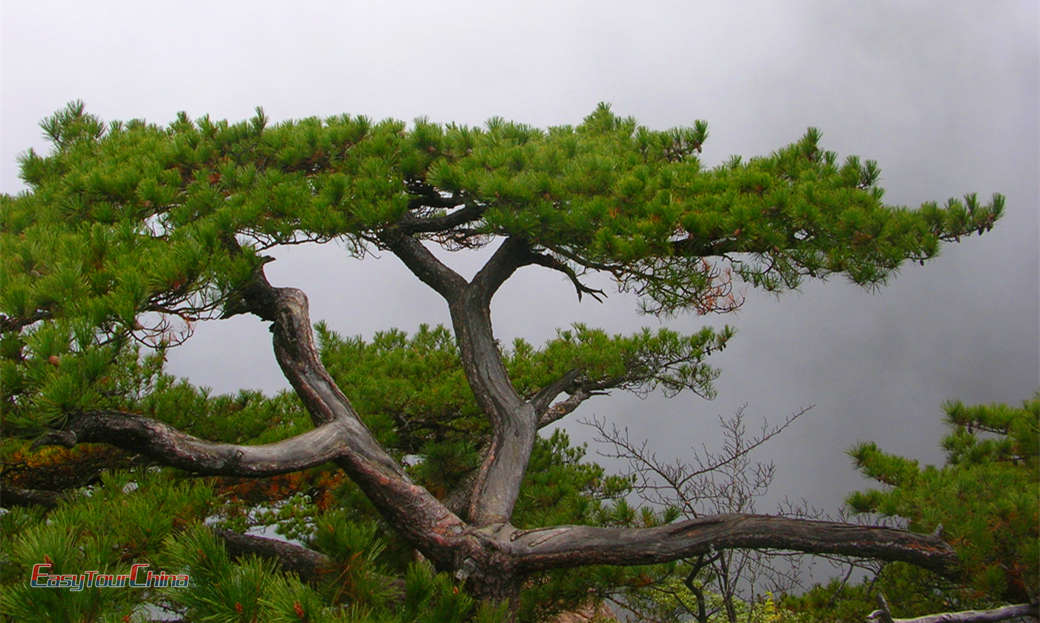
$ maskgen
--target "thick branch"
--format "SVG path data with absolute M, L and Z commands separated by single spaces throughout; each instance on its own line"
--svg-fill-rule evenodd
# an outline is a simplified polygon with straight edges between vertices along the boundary
M 404 234 L 429 233 L 444 232 L 479 219 L 483 213 L 485 208 L 479 204 L 471 203 L 450 213 L 422 218 L 407 214 L 396 227 L 396 230 Z M 452 207 L 456 205 L 453 200 L 448 200 L 432 207 Z M 424 198 L 419 201 L 424 205 L 429 205 L 428 199 Z
M 559 420 L 572 412 L 586 400 L 596 394 L 587 391 L 583 389 L 579 388 L 565 399 L 556 402 L 539 414 L 538 427 L 539 429 Z
M 527 243 L 512 237 L 505 241 L 466 287 L 462 295 L 448 302 L 464 372 L 477 402 L 490 419 L 492 426 L 491 446 L 477 474 L 469 508 L 469 519 L 479 526 L 508 522 L 511 515 L 536 437 L 536 415 L 531 405 L 520 397 L 511 383 L 494 336 L 490 316 L 490 300 L 499 287 L 519 267 L 527 264 L 531 256 Z
M 395 232 L 386 232 L 380 236 L 380 241 L 404 262 L 407 267 L 422 281 L 450 301 L 458 295 L 467 285 L 466 281 L 456 272 L 441 262 L 418 240 L 410 236 Z
M 492 331 L 489 307 L 480 291 L 471 290 L 450 306 L 453 325 L 460 350 L 460 359 L 469 384 L 477 402 L 490 419 L 492 426 L 491 446 L 478 473 L 469 510 L 469 519 L 479 525 L 507 522 L 510 518 L 536 437 L 536 415 L 533 408 L 518 395 L 509 378 Z
M 581 370 L 577 368 L 573 368 L 553 382 L 539 390 L 530 400 L 532 406 L 540 417 L 548 409 L 552 401 L 561 393 L 567 390 L 578 378 L 581 374 Z
M 844 554 L 883 560 L 908 562 L 946 575 L 955 574 L 957 567 L 957 556 L 949 545 L 935 536 L 916 534 L 896 529 L 748 514 L 727 514 L 689 520 L 652 528 L 605 528 L 582 526 L 568 526 L 519 532 L 514 535 L 512 549 L 524 571 L 537 571 L 594 564 L 623 565 L 650 564 L 707 554 L 715 550 L 736 548 L 793 550 L 808 553 Z
M 342 453 L 336 462 L 364 492 L 388 522 L 429 558 L 440 565 L 450 565 L 453 560 L 456 542 L 463 529 L 462 521 L 425 489 L 412 483 L 401 467 L 378 443 L 321 363 L 312 332 L 306 296 L 298 289 L 272 287 L 260 269 L 243 291 L 241 309 L 271 321 L 275 356 L 283 372 L 318 425 L 333 422 L 344 428 Z M 401 236 L 412 243 L 403 243 L 403 248 L 428 253 L 417 241 Z M 450 273 L 448 279 L 462 279 L 438 262 L 440 268 Z
M 490 317 L 490 300 L 496 290 L 517 268 L 529 262 L 531 254 L 525 242 L 508 238 L 469 283 L 438 260 L 418 240 L 398 232 L 386 232 L 379 238 L 421 280 L 443 296 L 448 303 L 463 369 L 478 405 L 488 416 L 492 425 L 491 445 L 476 478 L 468 518 L 481 526 L 507 522 L 511 515 L 536 434 L 536 418 L 533 408 L 519 396 L 510 381 L 493 334 Z
M 87 442 L 104 443 L 148 456 L 163 464 L 202 474 L 250 477 L 269 476 L 307 469 L 339 458 L 345 450 L 346 428 L 335 420 L 310 431 L 276 443 L 252 446 L 210 442 L 197 438 L 151 418 L 113 411 L 100 411 L 74 415 L 63 430 L 42 436 L 33 446 L 60 445 L 68 447 Z
M 569 273 L 580 292 L 594 292 L 580 284 L 572 271 L 552 258 L 535 252 L 525 240 L 511 236 L 504 241 L 467 287 L 462 298 L 449 302 L 464 369 L 478 403 L 489 416 L 492 424 L 492 444 L 478 473 L 469 511 L 470 519 L 480 525 L 505 522 L 509 520 L 530 455 L 539 423 L 539 416 L 546 412 L 552 399 L 571 383 L 565 378 L 542 390 L 530 401 L 522 401 L 510 381 L 494 338 L 490 320 L 490 301 L 502 284 L 521 266 L 538 264 Z M 557 410 L 557 419 L 567 411 L 567 406 Z
M 869 621 L 875 621 L 879 623 L 992 623 L 1020 617 L 1027 617 L 1038 618 L 1038 604 L 1019 604 L 981 611 L 976 610 L 940 613 L 914 618 L 906 618 L 894 619 L 891 615 L 887 601 L 880 592 L 877 599 L 881 608 L 872 612 L 865 618 Z
M 492 297 L 506 280 L 520 267 L 534 263 L 538 255 L 532 252 L 528 244 L 520 238 L 510 237 L 503 242 L 484 266 L 474 277 L 471 283 L 472 288 L 479 292 L 485 304 L 489 304 Z
M 440 293 L 448 302 L 464 370 L 477 402 L 490 419 L 493 431 L 491 445 L 475 478 L 468 517 L 479 525 L 507 522 L 510 517 L 535 438 L 539 415 L 548 409 L 550 401 L 565 388 L 556 384 L 542 392 L 530 403 L 521 399 L 510 382 L 493 334 L 490 318 L 490 301 L 502 284 L 521 266 L 539 264 L 567 272 L 567 267 L 549 257 L 534 253 L 526 241 L 518 238 L 507 238 L 469 284 L 441 263 L 415 239 L 396 233 L 384 234 L 382 240 L 419 278 Z M 553 412 L 559 418 L 572 407 L 565 405 Z M 579 292 L 591 290 L 579 286 Z
M 13 506 L 28 506 L 37 505 L 46 508 L 53 508 L 57 506 L 62 498 L 62 492 L 56 491 L 37 489 L 25 489 L 16 487 L 6 486 L 0 492 L 0 507 L 9 508 Z
M 280 540 L 252 535 L 243 534 L 229 530 L 215 530 L 216 534 L 224 541 L 229 553 L 236 558 L 252 554 L 277 560 L 283 570 L 295 573 L 305 582 L 319 578 L 322 573 L 331 567 L 331 560 L 323 554 L 307 548 Z

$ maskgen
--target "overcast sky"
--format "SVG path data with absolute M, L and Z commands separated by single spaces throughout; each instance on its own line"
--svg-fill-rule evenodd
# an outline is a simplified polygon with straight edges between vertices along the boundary
M 240 120 L 261 104 L 273 120 L 348 113 L 480 124 L 494 114 L 541 126 L 579 122 L 600 100 L 656 129 L 708 120 L 707 162 L 766 153 L 799 138 L 810 125 L 822 129 L 825 148 L 879 161 L 887 202 L 913 206 L 970 192 L 1006 194 L 1008 213 L 991 233 L 943 248 L 942 256 L 923 267 L 912 265 L 876 294 L 836 278 L 777 298 L 750 291 L 745 308 L 725 317 L 679 316 L 665 324 L 692 332 L 706 322 L 736 326 L 737 336 L 713 362 L 722 369 L 718 399 L 599 398 L 570 417 L 602 415 L 649 439 L 661 458 L 676 457 L 719 436 L 715 418 L 748 403 L 749 417 L 778 419 L 810 403 L 816 407 L 768 450 L 779 471 L 769 502 L 789 495 L 834 510 L 848 491 L 863 485 L 843 451 L 858 440 L 876 440 L 887 449 L 934 463 L 940 461 L 941 403 L 946 400 L 1022 402 L 1040 386 L 1038 359 L 1038 144 L 1038 6 L 1035 0 L 978 2 L 564 2 L 399 2 L 377 7 L 345 2 L 215 2 L 6 2 L 2 3 L 2 192 L 19 192 L 15 157 L 30 146 L 46 149 L 37 122 L 76 97 L 105 120 L 141 117 L 166 124 L 179 112 Z M 348 335 L 448 321 L 445 304 L 389 256 L 359 264 L 333 245 L 281 253 L 267 272 L 275 284 L 300 286 L 310 295 L 313 317 Z M 526 268 L 499 293 L 492 309 L 498 337 L 505 343 L 518 336 L 540 343 L 575 320 L 626 333 L 660 321 L 636 315 L 634 299 L 614 295 L 607 303 L 578 302 L 560 275 Z M 265 326 L 242 318 L 205 326 L 172 359 L 171 371 L 223 392 L 245 387 L 274 392 L 286 386 L 273 360 Z M 451 258 L 461 270 L 473 270 L 475 258 Z M 568 421 L 574 437 L 588 439 L 589 430 Z

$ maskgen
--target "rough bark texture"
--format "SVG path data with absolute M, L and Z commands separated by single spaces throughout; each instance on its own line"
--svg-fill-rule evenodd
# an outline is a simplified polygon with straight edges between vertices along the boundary
M 956 558 L 948 544 L 936 537 L 887 528 L 749 514 L 726 514 L 689 520 L 651 528 L 604 528 L 585 526 L 565 526 L 516 532 L 511 538 L 513 551 L 521 560 L 522 569 L 533 571 L 596 564 L 631 565 L 657 563 L 709 553 L 713 549 L 748 548 L 791 550 L 809 553 L 844 554 L 907 562 L 948 575 L 956 571 Z
M 407 227 L 381 235 L 378 242 L 398 256 L 413 273 L 447 300 L 465 375 L 479 405 L 491 420 L 492 436 L 468 492 L 454 499 L 468 501 L 462 516 L 409 479 L 401 466 L 380 446 L 321 363 L 314 341 L 306 296 L 300 290 L 271 286 L 261 268 L 228 304 L 226 314 L 251 313 L 271 323 L 274 351 L 279 365 L 312 417 L 316 429 L 293 438 L 259 447 L 207 442 L 143 416 L 108 411 L 73 415 L 66 429 L 39 442 L 69 446 L 88 441 L 103 441 L 197 473 L 242 476 L 265 476 L 303 469 L 330 461 L 341 467 L 366 494 L 389 524 L 440 569 L 454 571 L 478 596 L 513 600 L 530 573 L 594 564 L 631 565 L 662 562 L 728 548 L 761 548 L 852 555 L 910 562 L 948 575 L 956 571 L 954 550 L 937 537 L 884 528 L 753 515 L 721 515 L 644 529 L 562 526 L 520 531 L 509 524 L 538 428 L 567 414 L 593 393 L 573 385 L 577 372 L 570 372 L 525 401 L 511 383 L 491 328 L 490 301 L 503 282 L 522 266 L 553 264 L 518 239 L 507 239 L 469 283 L 439 260 L 407 231 L 423 231 L 433 223 L 406 220 Z M 315 574 L 322 563 L 322 555 L 257 537 L 222 534 L 232 551 L 271 555 L 302 575 Z M 552 405 L 554 398 L 569 389 L 571 396 Z
M 537 417 L 534 407 L 518 395 L 509 379 L 493 334 L 490 316 L 490 301 L 497 289 L 518 268 L 532 261 L 532 255 L 523 243 L 514 239 L 507 239 L 472 281 L 468 282 L 434 257 L 421 243 L 407 236 L 386 237 L 385 243 L 419 278 L 444 296 L 448 304 L 465 374 L 478 404 L 488 416 L 492 425 L 491 443 L 476 477 L 466 519 L 478 526 L 487 526 L 509 522 L 537 433 Z
M 1027 618 L 1038 620 L 1038 604 L 1019 604 L 981 611 L 974 610 L 933 614 L 915 618 L 902 618 L 896 619 L 891 616 L 888 603 L 884 596 L 879 593 L 878 598 L 880 608 L 870 613 L 866 618 L 869 621 L 880 623 L 991 623 L 1013 619 Z
M 334 423 L 344 429 L 342 456 L 335 461 L 366 494 L 385 518 L 424 554 L 440 566 L 451 566 L 458 554 L 458 540 L 464 528 L 463 522 L 431 494 L 411 481 L 400 466 L 377 442 L 321 363 L 314 341 L 306 296 L 295 288 L 273 288 L 260 270 L 242 294 L 246 310 L 271 323 L 276 360 L 318 426 Z
M 216 530 L 216 534 L 223 540 L 230 554 L 236 558 L 251 554 L 277 560 L 283 570 L 295 573 L 305 582 L 313 581 L 332 567 L 332 562 L 327 556 L 306 548 L 276 539 L 238 533 L 228 530 Z
M 45 508 L 52 508 L 57 506 L 61 500 L 62 496 L 61 492 L 56 491 L 33 489 L 27 489 L 7 486 L 0 490 L 0 503 L 3 507 L 18 506 L 30 506 L 34 505 L 41 506 Z
M 252 477 L 270 476 L 302 470 L 336 459 L 343 455 L 346 428 L 336 421 L 330 421 L 310 431 L 279 442 L 256 446 L 249 446 L 210 442 L 193 437 L 157 420 L 137 415 L 114 411 L 100 411 L 79 414 L 72 417 L 64 430 L 44 436 L 36 445 L 54 444 L 71 447 L 78 443 L 101 442 L 145 455 L 164 464 L 201 474 Z

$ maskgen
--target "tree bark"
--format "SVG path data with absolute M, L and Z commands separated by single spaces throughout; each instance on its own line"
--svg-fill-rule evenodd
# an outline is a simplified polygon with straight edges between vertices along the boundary
M 510 380 L 493 334 L 490 316 L 490 301 L 497 289 L 518 268 L 533 261 L 533 255 L 522 241 L 511 238 L 506 240 L 470 283 L 438 260 L 414 238 L 400 234 L 385 237 L 384 242 L 414 274 L 443 296 L 447 301 L 465 375 L 479 406 L 488 416 L 492 426 L 491 444 L 477 473 L 466 518 L 478 527 L 509 523 L 537 433 L 537 417 L 534 407 L 518 395 Z
M 752 515 L 725 515 L 643 529 L 566 526 L 519 532 L 508 524 L 540 419 L 533 404 L 518 396 L 509 379 L 492 332 L 489 309 L 491 298 L 503 282 L 519 267 L 531 262 L 532 254 L 522 241 L 507 239 L 470 283 L 434 257 L 420 242 L 407 235 L 384 237 L 383 242 L 422 280 L 445 297 L 450 310 L 465 373 L 479 404 L 488 415 L 493 427 L 491 447 L 477 477 L 466 523 L 407 477 L 374 440 L 322 366 L 312 342 L 304 295 L 295 289 L 272 288 L 260 274 L 252 300 L 253 313 L 275 321 L 272 330 L 279 364 L 320 424 L 329 418 L 350 422 L 348 453 L 339 463 L 375 503 L 387 520 L 441 569 L 455 569 L 477 594 L 498 599 L 512 597 L 525 576 L 550 569 L 596 564 L 634 565 L 668 561 L 727 548 L 774 548 L 816 553 L 838 553 L 909 562 L 950 574 L 957 564 L 953 550 L 939 538 L 890 529 Z
M 205 442 L 149 418 L 111 411 L 73 415 L 67 430 L 47 437 L 47 442 L 72 444 L 83 441 L 102 441 L 149 455 L 166 464 L 199 473 L 262 476 L 296 470 L 332 460 L 346 472 L 399 534 L 442 570 L 453 570 L 479 597 L 514 600 L 527 576 L 552 569 L 598 564 L 634 565 L 664 562 L 730 548 L 788 549 L 810 553 L 836 553 L 908 562 L 946 574 L 954 574 L 957 559 L 952 549 L 939 538 L 890 529 L 755 515 L 719 515 L 650 528 L 608 528 L 565 526 L 519 531 L 508 524 L 541 419 L 555 408 L 548 405 L 567 383 L 558 382 L 526 401 L 513 388 L 492 332 L 489 301 L 503 282 L 518 268 L 532 262 L 533 255 L 522 241 L 507 239 L 479 273 L 468 283 L 410 236 L 400 235 L 382 241 L 421 279 L 447 298 L 465 373 L 480 407 L 489 415 L 493 430 L 489 449 L 474 482 L 467 523 L 426 490 L 411 481 L 400 465 L 380 446 L 319 360 L 311 328 L 306 296 L 297 289 L 272 287 L 260 268 L 228 307 L 227 315 L 249 312 L 271 323 L 274 351 L 279 365 L 308 410 L 316 428 L 297 437 L 260 447 Z M 307 555 L 294 562 L 297 551 L 279 553 L 281 545 L 229 536 L 232 549 L 265 548 L 303 569 L 319 564 Z M 557 405 L 560 411 L 570 411 L 590 394 L 579 391 Z
M 312 332 L 307 299 L 302 291 L 292 288 L 274 288 L 267 280 L 261 267 L 243 290 L 240 309 L 272 322 L 273 345 L 276 358 L 283 372 L 318 426 L 334 423 L 343 428 L 343 452 L 336 462 L 362 490 L 389 523 L 428 558 L 441 568 L 453 568 L 456 564 L 465 523 L 429 492 L 411 481 L 400 466 L 377 442 L 320 361 Z
M 166 465 L 201 474 L 247 477 L 263 477 L 303 470 L 344 456 L 346 428 L 338 421 L 331 421 L 309 431 L 285 440 L 264 445 L 252 446 L 209 442 L 192 436 L 154 419 L 116 411 L 100 411 L 72 415 L 65 429 L 46 435 L 34 443 L 36 447 L 47 445 L 62 445 L 70 448 L 78 443 L 100 442 L 145 455 Z
M 41 506 L 45 508 L 54 508 L 59 504 L 63 496 L 62 492 L 56 491 L 37 489 L 28 489 L 6 486 L 0 492 L 0 506 L 7 508 L 14 506 Z
M 992 623 L 1012 619 L 1029 617 L 1038 620 L 1038 607 L 1037 603 L 1011 605 L 998 608 L 980 611 L 974 610 L 933 614 L 915 618 L 903 618 L 895 619 L 891 615 L 888 603 L 883 594 L 879 593 L 878 598 L 880 608 L 872 612 L 866 617 L 868 621 L 880 623 Z
M 586 526 L 565 526 L 516 532 L 511 538 L 511 550 L 518 559 L 521 569 L 528 572 L 596 564 L 630 565 L 660 563 L 709 553 L 713 550 L 738 548 L 787 550 L 824 554 L 845 554 L 878 559 L 904 561 L 947 575 L 956 574 L 957 558 L 951 547 L 937 536 L 916 534 L 897 529 L 749 514 L 727 514 L 700 518 L 649 528 L 605 528 Z
M 239 533 L 229 530 L 215 530 L 216 535 L 223 540 L 228 551 L 235 558 L 251 554 L 277 560 L 282 570 L 295 573 L 306 583 L 317 579 L 332 567 L 332 561 L 325 555 L 307 548 L 276 539 Z

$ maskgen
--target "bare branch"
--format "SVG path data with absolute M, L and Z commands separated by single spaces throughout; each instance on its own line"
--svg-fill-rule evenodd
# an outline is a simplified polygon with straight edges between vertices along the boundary
M 781 433 L 813 407 L 809 406 L 789 416 L 780 424 L 771 426 L 764 422 L 760 431 L 748 439 L 743 419 L 744 406 L 730 419 L 720 419 L 726 441 L 722 451 L 700 450 L 693 449 L 690 461 L 661 462 L 654 453 L 649 452 L 647 442 L 633 442 L 626 431 L 613 426 L 608 429 L 605 421 L 594 418 L 581 422 L 594 428 L 597 434 L 596 441 L 608 443 L 613 450 L 599 454 L 628 462 L 631 475 L 637 476 L 636 491 L 646 502 L 654 505 L 677 506 L 687 517 L 696 517 L 705 513 L 702 503 L 716 500 L 721 503 L 714 504 L 714 512 L 748 512 L 754 509 L 746 505 L 755 494 L 769 485 L 773 468 L 771 464 L 752 465 L 748 458 L 751 453 Z M 709 477 L 724 468 L 728 479 L 720 483 Z M 744 486 L 744 493 L 737 493 L 731 490 L 736 483 Z M 745 502 L 737 505 L 735 495 Z
M 1038 604 L 1020 604 L 1006 606 L 994 609 L 979 611 L 975 610 L 935 614 L 914 618 L 903 618 L 895 619 L 891 615 L 888 603 L 883 594 L 878 593 L 878 599 L 880 608 L 867 615 L 866 620 L 881 623 L 992 623 L 1022 617 L 1038 618 Z
M 867 556 L 882 560 L 907 562 L 946 575 L 956 574 L 958 559 L 955 552 L 947 543 L 936 537 L 887 528 L 749 514 L 727 514 L 700 518 L 649 528 L 605 528 L 586 526 L 564 526 L 519 532 L 513 535 L 512 551 L 525 571 L 538 571 L 595 564 L 629 565 L 650 564 L 711 553 L 712 549 L 755 548 L 790 550 L 808 553 L 828 553 Z
M 561 419 L 572 412 L 586 400 L 591 397 L 598 394 L 594 392 L 589 392 L 579 388 L 565 399 L 557 402 L 540 414 L 537 427 L 541 428 Z
M 297 436 L 275 443 L 251 446 L 209 442 L 192 436 L 154 419 L 116 411 L 99 411 L 73 415 L 63 430 L 48 434 L 36 441 L 32 446 L 59 445 L 71 448 L 78 443 L 102 442 L 130 451 L 144 454 L 164 464 L 200 474 L 255 477 L 276 475 L 309 468 L 340 458 L 346 450 L 347 429 L 341 423 L 334 421 Z
M 332 566 L 332 561 L 325 555 L 310 549 L 284 541 L 260 536 L 243 534 L 228 530 L 214 530 L 215 534 L 224 540 L 229 553 L 236 558 L 252 554 L 277 560 L 283 570 L 295 573 L 305 582 L 316 580 Z
M 460 226 L 480 219 L 486 207 L 476 203 L 470 203 L 451 212 L 421 218 L 408 213 L 404 216 L 396 227 L 399 232 L 408 235 L 419 233 L 438 233 L 454 229 Z M 440 201 L 436 201 L 431 198 L 421 198 L 422 205 L 438 204 L 432 206 L 439 208 L 451 208 L 459 204 L 458 199 L 448 199 Z
M 550 255 L 539 253 L 533 253 L 532 263 L 564 273 L 571 281 L 576 291 L 579 302 L 584 294 L 588 294 L 598 302 L 602 302 L 606 296 L 603 290 L 589 288 L 580 281 L 576 272 L 569 266 L 565 263 Z
M 47 508 L 53 508 L 57 506 L 63 497 L 63 493 L 59 491 L 55 491 L 39 489 L 28 489 L 6 486 L 0 492 L 0 507 L 8 508 L 14 506 L 31 506 L 35 505 Z
M 550 404 L 554 398 L 563 392 L 577 380 L 581 373 L 580 369 L 576 368 L 570 370 L 555 381 L 546 386 L 537 392 L 529 401 L 536 413 L 540 416 L 548 409 Z

